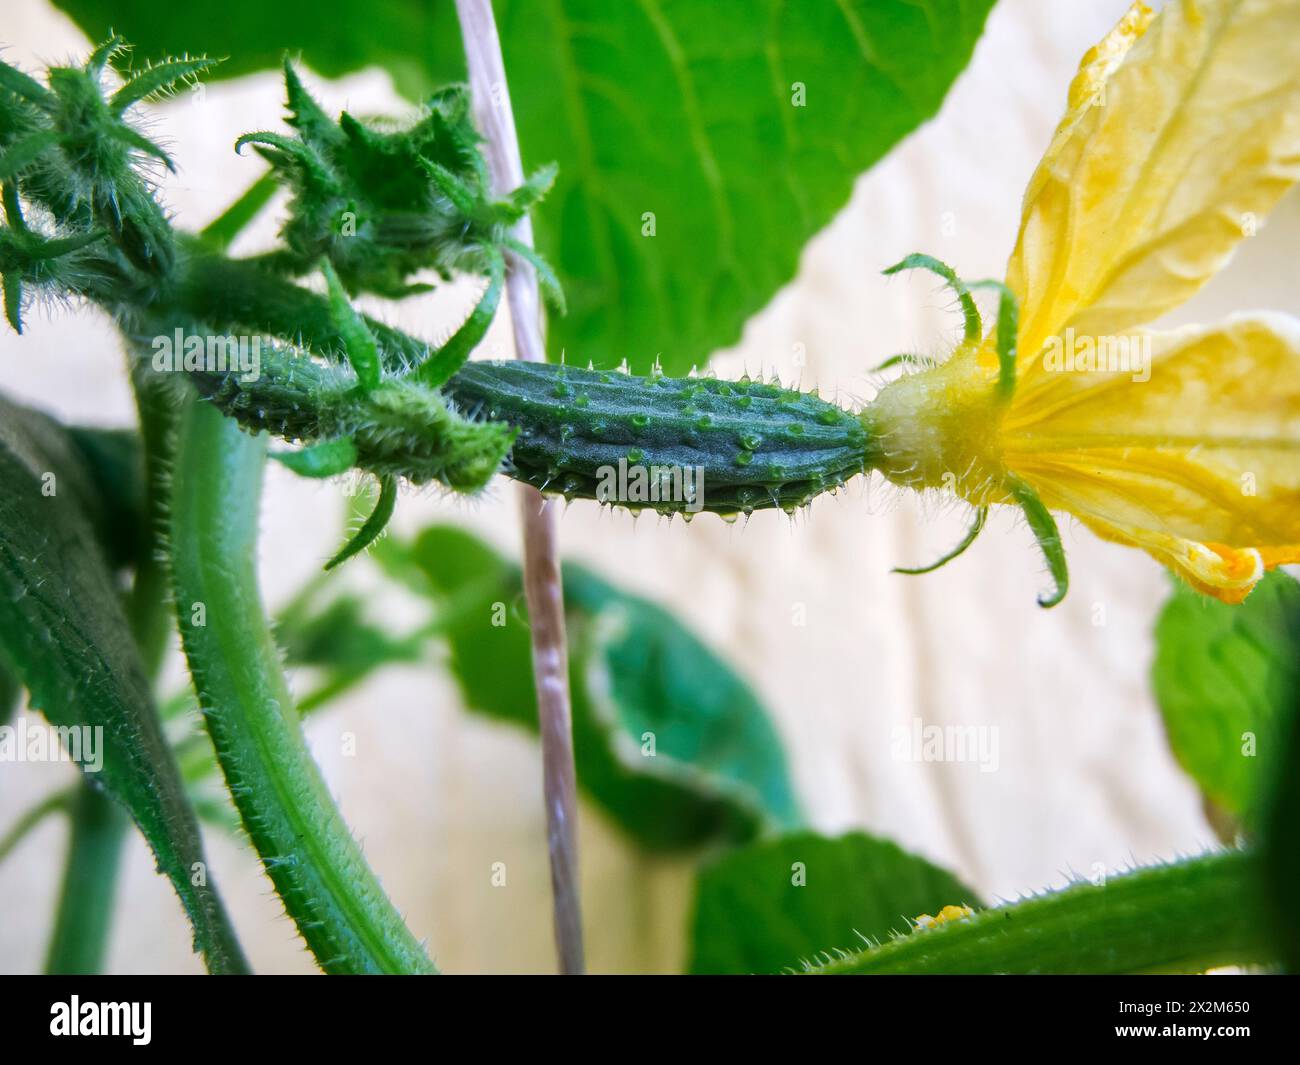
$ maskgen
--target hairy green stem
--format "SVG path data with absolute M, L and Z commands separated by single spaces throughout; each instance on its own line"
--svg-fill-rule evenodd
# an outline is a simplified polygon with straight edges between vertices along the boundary
M 1104 886 L 1085 883 L 920 930 L 811 970 L 823 974 L 1119 974 L 1141 972 L 1200 972 L 1223 965 L 1265 963 L 1276 960 L 1277 942 L 1270 929 L 1269 913 L 1261 898 L 1259 861 L 1253 854 L 1232 851 L 1112 877 Z
M 100 971 L 107 944 L 116 895 L 116 887 L 129 820 L 124 810 L 108 795 L 84 780 L 79 786 L 71 808 L 71 832 L 60 900 L 47 952 L 46 972 L 52 974 L 94 974 Z
M 383 892 L 337 808 L 306 745 L 259 596 L 255 564 L 265 437 L 250 437 L 208 404 L 194 401 L 182 413 L 173 484 L 171 531 L 175 595 L 183 642 L 207 728 L 241 819 L 292 919 L 324 970 L 331 973 L 430 973 L 435 968 Z

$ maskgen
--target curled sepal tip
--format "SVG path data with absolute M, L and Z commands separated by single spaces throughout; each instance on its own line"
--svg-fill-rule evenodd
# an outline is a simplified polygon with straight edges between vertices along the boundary
M 1020 506 L 1046 560 L 1055 586 L 1053 591 L 1039 596 L 1037 602 L 1042 608 L 1049 608 L 1058 604 L 1065 598 L 1069 582 L 1066 556 L 1058 527 L 1054 519 L 1039 497 L 1036 491 L 1025 482 L 1013 477 L 1008 480 L 1008 488 L 1013 497 Z
M 915 568 L 895 567 L 891 572 L 910 575 L 918 575 L 932 572 L 952 561 L 965 552 L 977 538 L 985 525 L 988 513 L 988 506 L 981 506 L 977 510 L 972 524 L 963 538 L 952 550 L 930 565 Z
M 372 513 L 358 531 L 336 555 L 325 564 L 324 570 L 330 570 L 359 553 L 375 541 L 382 532 L 391 518 L 395 508 L 397 479 L 389 474 L 380 478 L 380 495 Z
M 947 264 L 929 255 L 921 253 L 913 253 L 882 272 L 888 277 L 905 270 L 922 269 L 930 271 L 943 279 L 956 295 L 960 304 L 964 321 L 964 338 L 968 343 L 981 339 L 983 328 L 978 308 L 966 285 Z

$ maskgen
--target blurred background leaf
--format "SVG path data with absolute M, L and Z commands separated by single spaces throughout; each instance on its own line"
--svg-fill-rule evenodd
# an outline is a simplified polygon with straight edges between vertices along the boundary
M 1296 686 L 1300 684 L 1300 582 L 1281 571 L 1268 574 L 1242 605 L 1232 606 L 1206 597 L 1180 582 L 1161 614 L 1155 630 L 1157 649 L 1152 675 L 1155 691 L 1174 755 L 1214 805 L 1253 828 L 1259 804 L 1276 772 Z
M 672 615 L 575 564 L 565 564 L 565 591 L 570 637 L 575 750 L 580 787 L 644 847 L 661 850 L 683 848 L 718 840 L 744 841 L 800 822 L 781 744 L 761 703 L 741 678 Z M 441 524 L 424 530 L 410 543 L 388 538 L 375 548 L 375 558 L 404 586 L 425 590 L 438 606 L 434 624 L 448 643 L 451 666 L 468 706 L 479 713 L 536 730 L 537 725 L 528 633 L 519 569 L 469 532 Z
M 860 951 L 867 943 L 887 939 L 892 933 L 907 933 L 917 915 L 938 913 L 945 905 L 980 906 L 977 894 L 950 873 L 884 839 L 857 832 L 831 838 L 808 832 L 787 835 L 735 851 L 701 870 L 697 881 L 690 972 L 698 974 L 766 974 L 801 968 L 801 962 L 845 950 Z
M 0 660 L 0 726 L 7 724 L 17 709 L 22 695 L 22 687 L 15 674 Z
M 739 339 L 742 325 L 793 277 L 804 245 L 847 202 L 855 179 L 935 112 L 972 52 L 994 0 L 804 0 L 800 3 L 672 0 L 614 3 L 601 0 L 499 0 L 495 5 L 526 170 L 554 161 L 561 165 L 557 185 L 536 213 L 538 248 L 560 272 L 570 312 L 550 323 L 550 356 L 610 368 L 625 359 L 643 373 L 659 358 L 668 373 L 683 373 Z M 136 46 L 136 62 L 188 51 L 227 57 L 212 77 L 231 77 L 274 66 L 286 50 L 331 78 L 369 65 L 387 68 L 399 90 L 413 99 L 466 75 L 452 0 L 333 4 L 326 13 L 315 0 L 238 0 L 219 7 L 147 0 L 57 0 L 93 40 L 103 40 L 112 28 Z
M 313 668 L 320 676 L 319 684 L 297 699 L 298 713 L 306 715 L 357 685 L 375 671 L 387 665 L 416 663 L 425 660 L 429 631 L 417 631 L 396 635 L 369 617 L 364 599 L 353 591 L 331 589 L 331 571 L 323 571 L 276 615 L 275 634 L 288 666 Z

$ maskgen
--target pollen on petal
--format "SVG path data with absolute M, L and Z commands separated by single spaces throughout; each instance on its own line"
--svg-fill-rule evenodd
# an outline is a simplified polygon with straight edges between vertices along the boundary
M 1266 566 L 1260 550 L 1253 548 L 1239 549 L 1220 544 L 1203 544 L 1187 541 L 1180 562 L 1189 581 L 1202 592 L 1229 603 L 1239 603 L 1245 598 L 1263 576 Z
M 973 916 L 974 912 L 970 907 L 963 905 L 947 905 L 942 908 L 937 916 L 926 914 L 920 915 L 913 920 L 914 930 L 925 930 L 942 924 L 958 921 Z

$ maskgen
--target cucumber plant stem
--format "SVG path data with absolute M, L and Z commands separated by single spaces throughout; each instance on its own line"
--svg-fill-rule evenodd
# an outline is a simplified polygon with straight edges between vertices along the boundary
M 214 749 L 242 821 L 290 917 L 322 967 L 329 973 L 429 973 L 433 966 L 384 893 L 334 803 L 303 736 L 260 599 L 256 570 L 258 519 L 267 438 L 248 435 L 208 403 L 190 399 L 181 415 L 171 503 L 171 551 L 176 603 L 183 645 Z
M 543 755 L 543 787 L 553 894 L 553 918 L 561 972 L 578 975 L 585 969 L 578 874 L 576 777 L 573 748 L 567 648 L 555 505 L 530 486 L 519 486 L 524 542 L 523 561 L 525 594 L 530 617 L 533 666 Z M 486 156 L 496 195 L 504 195 L 525 181 L 499 39 L 490 0 L 456 0 L 476 114 L 486 141 Z M 538 282 L 534 267 L 520 256 L 511 254 L 506 284 L 518 359 L 544 363 Z M 533 247 L 532 221 L 525 214 L 511 234 L 519 244 Z
M 100 971 L 107 945 L 116 897 L 116 889 L 129 820 L 124 810 L 105 792 L 84 779 L 78 786 L 71 807 L 71 830 L 61 896 L 46 957 L 46 974 L 79 975 L 95 974 Z

